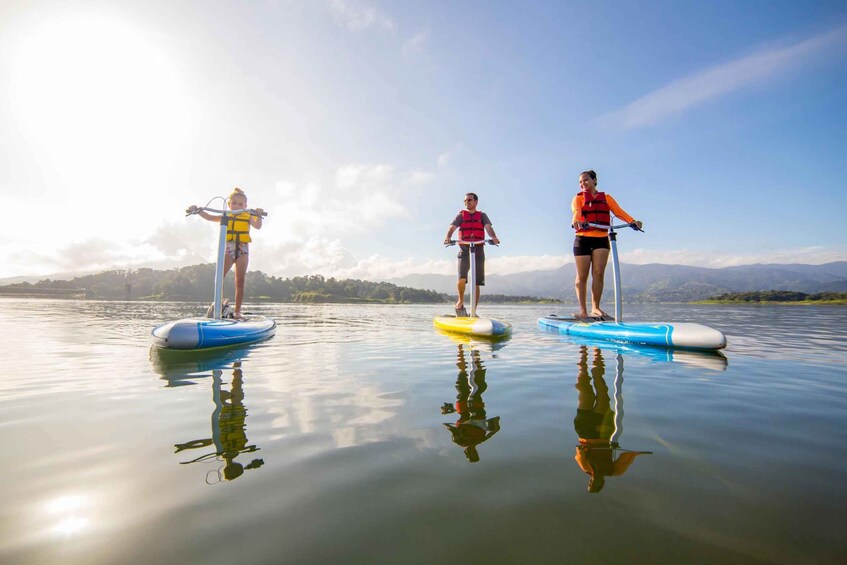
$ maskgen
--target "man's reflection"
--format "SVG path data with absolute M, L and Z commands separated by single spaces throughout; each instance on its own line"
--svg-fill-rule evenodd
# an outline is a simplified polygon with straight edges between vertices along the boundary
M 576 448 L 575 460 L 583 471 L 589 475 L 588 492 L 597 493 L 603 488 L 606 476 L 616 476 L 624 474 L 638 455 L 649 453 L 626 450 L 621 448 L 618 442 L 622 433 L 623 411 L 622 387 L 623 381 L 623 357 L 619 352 L 616 356 L 614 407 L 605 378 L 605 363 L 601 348 L 582 345 L 580 349 L 576 387 L 578 394 L 577 414 L 574 420 L 574 427 L 579 439 L 579 444 Z M 589 348 L 592 353 L 589 367 Z
M 442 407 L 442 414 L 458 413 L 459 417 L 455 424 L 449 423 L 443 424 L 451 431 L 452 441 L 463 448 L 466 457 L 469 462 L 475 462 L 479 461 L 477 446 L 486 441 L 500 430 L 500 417 L 488 418 L 485 409 L 482 394 L 487 388 L 485 380 L 486 370 L 480 358 L 480 352 L 472 348 L 468 354 L 471 361 L 471 371 L 469 372 L 463 344 L 459 344 L 457 364 L 459 371 L 456 383 L 457 397 L 455 404 L 445 403 Z
M 258 448 L 254 445 L 249 445 L 246 433 L 246 424 L 247 410 L 243 403 L 244 398 L 243 385 L 243 376 L 240 360 L 233 363 L 231 384 L 229 390 L 224 389 L 221 369 L 213 369 L 213 399 L 215 406 L 211 420 L 212 438 L 199 439 L 175 445 L 176 453 L 186 450 L 203 448 L 214 445 L 216 451 L 208 453 L 189 461 L 185 461 L 180 464 L 187 464 L 214 459 L 223 462 L 223 467 L 217 470 L 217 480 L 224 479 L 228 481 L 234 480 L 243 474 L 245 469 L 257 469 L 264 463 L 262 459 L 254 459 L 245 465 L 235 460 L 240 454 L 256 452 Z M 209 480 L 211 474 L 207 474 L 207 482 L 218 482 Z

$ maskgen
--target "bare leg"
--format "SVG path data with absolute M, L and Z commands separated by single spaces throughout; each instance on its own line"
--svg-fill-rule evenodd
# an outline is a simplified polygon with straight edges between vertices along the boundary
M 239 256 L 235 263 L 235 310 L 234 314 L 235 318 L 240 318 L 245 286 L 246 273 L 248 268 L 249 256 L 245 254 Z
M 235 260 L 228 253 L 225 256 L 224 268 L 223 272 L 224 280 L 225 281 L 227 275 L 230 270 L 235 262 Z M 226 303 L 227 299 L 222 296 L 222 303 Z M 226 313 L 222 309 L 222 314 Z
M 579 305 L 579 316 L 583 317 L 587 316 L 586 300 L 587 296 L 587 283 L 592 262 L 592 257 L 586 255 L 582 256 L 575 256 L 576 274 L 575 284 L 576 294 Z
M 578 410 L 592 410 L 596 401 L 596 395 L 591 383 L 591 377 L 588 370 L 587 355 L 587 346 L 581 346 L 579 362 L 577 363 L 578 369 L 577 378 L 575 387 L 578 392 Z
M 226 254 L 225 257 L 224 268 L 223 273 L 224 271 L 224 276 L 225 278 L 231 268 L 235 261 L 229 254 Z
M 591 260 L 592 284 L 592 307 L 591 314 L 595 316 L 605 315 L 600 306 L 602 296 L 604 288 L 604 283 L 605 271 L 609 255 L 609 249 L 596 249 L 592 251 Z
M 604 377 L 605 371 L 605 365 L 601 350 L 595 347 L 592 352 L 593 360 L 592 366 L 590 371 L 596 393 L 596 397 L 595 404 L 593 408 L 594 412 L 601 414 L 607 413 L 611 411 L 609 389 Z
M 466 279 L 458 279 L 457 288 L 458 296 L 458 300 L 456 304 L 456 309 L 460 309 L 464 307 L 464 296 L 466 285 Z

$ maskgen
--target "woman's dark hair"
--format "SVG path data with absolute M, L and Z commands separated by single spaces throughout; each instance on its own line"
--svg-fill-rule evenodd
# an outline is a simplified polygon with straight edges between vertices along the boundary
M 596 184 L 597 179 L 597 175 L 595 171 L 593 170 L 587 170 L 582 172 L 579 176 L 586 175 L 588 175 Z

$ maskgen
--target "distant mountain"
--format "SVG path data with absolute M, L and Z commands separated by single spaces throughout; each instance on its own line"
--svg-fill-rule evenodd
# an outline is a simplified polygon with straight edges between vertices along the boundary
M 621 264 L 623 293 L 626 300 L 636 302 L 684 302 L 704 299 L 724 293 L 773 290 L 789 290 L 807 293 L 834 292 L 847 292 L 847 260 L 819 265 L 785 264 L 762 264 L 723 268 L 711 268 L 658 264 L 637 265 Z M 559 298 L 566 301 L 574 301 L 573 284 L 576 269 L 572 263 L 557 269 L 526 272 L 507 275 L 487 275 L 485 293 L 491 293 Z M 394 284 L 455 295 L 455 276 L 421 274 L 386 280 Z M 610 265 L 606 273 L 606 289 L 612 289 L 612 273 Z
M 791 264 L 758 264 L 716 269 L 690 266 L 659 264 L 636 265 L 626 264 L 621 265 L 624 299 L 631 302 L 686 302 L 705 299 L 728 293 L 780 290 L 811 294 L 827 292 L 847 292 L 847 260 L 819 265 Z M 488 275 L 484 292 L 489 295 L 496 294 L 525 297 L 555 298 L 568 302 L 574 302 L 573 282 L 575 275 L 574 264 L 568 264 L 556 269 L 525 272 L 506 275 Z M 204 297 L 208 292 L 211 279 L 212 265 L 205 265 L 167 271 L 140 269 L 132 271 L 131 296 L 157 296 L 175 299 L 180 292 Z M 123 278 L 128 271 L 113 271 L 95 275 L 38 277 L 38 281 L 53 280 L 52 285 L 45 285 L 19 277 L 0 281 L 0 285 L 27 282 L 45 287 L 64 288 L 68 285 L 56 285 L 55 281 L 70 280 L 75 293 L 79 287 L 90 293 L 104 293 L 121 297 L 129 293 Z M 452 295 L 456 293 L 455 275 L 415 274 L 381 281 L 403 287 L 405 301 L 417 289 Z M 280 284 L 275 277 L 252 271 L 246 283 L 257 296 L 276 296 L 278 289 L 271 292 L 269 286 Z M 371 286 L 365 285 L 355 292 L 370 299 Z M 606 273 L 607 293 L 612 290 L 612 274 L 610 266 Z M 313 277 L 296 277 L 290 281 L 318 280 Z M 298 292 L 314 289 L 297 287 Z M 414 301 L 435 299 L 417 297 Z M 368 281 L 353 281 L 359 286 Z M 191 284 L 184 278 L 190 274 Z M 259 284 L 267 279 L 272 282 Z M 231 276 L 226 283 L 232 284 Z M 178 275 L 179 280 L 170 280 Z
M 88 275 L 96 274 L 101 271 L 80 271 L 76 272 L 72 272 L 54 273 L 49 275 L 39 276 L 16 276 L 4 278 L 0 278 L 0 285 L 8 285 L 22 283 L 36 283 L 43 280 L 51 280 L 55 281 L 64 280 L 70 280 Z
M 163 271 L 146 268 L 134 270 L 113 270 L 66 280 L 42 280 L 35 283 L 23 282 L 0 286 L 0 295 L 24 297 L 77 298 L 115 300 L 160 300 L 205 301 L 209 299 L 215 272 L 215 264 L 203 264 Z M 447 296 L 430 291 L 400 287 L 386 282 L 374 282 L 349 279 L 339 280 L 316 275 L 283 279 L 266 275 L 260 271 L 251 271 L 246 278 L 244 293 L 245 299 L 253 301 L 312 303 L 342 302 L 403 304 L 416 303 L 443 303 L 449 300 Z M 234 296 L 233 276 L 223 282 L 226 296 Z

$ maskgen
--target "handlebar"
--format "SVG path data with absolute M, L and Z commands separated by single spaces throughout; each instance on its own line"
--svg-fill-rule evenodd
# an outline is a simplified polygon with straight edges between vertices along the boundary
M 246 212 L 253 216 L 261 217 L 265 217 L 269 214 L 266 211 L 258 212 L 254 209 L 225 210 L 215 209 L 208 207 L 199 207 L 193 206 L 186 209 L 186 216 L 192 215 L 204 211 L 221 214 L 232 215 L 237 215 Z
M 611 229 L 611 230 L 628 227 L 636 231 L 645 231 L 641 228 L 639 228 L 635 222 L 631 223 L 624 223 L 616 225 L 608 225 L 589 222 L 583 222 L 579 224 L 581 229 L 586 229 L 590 227 L 601 229 Z
M 457 244 L 462 245 L 470 245 L 472 246 L 480 244 L 488 243 L 495 246 L 499 246 L 499 244 L 495 243 L 493 239 L 485 239 L 483 240 L 475 241 L 453 240 L 449 240 L 449 243 L 445 243 L 445 247 L 452 246 Z

